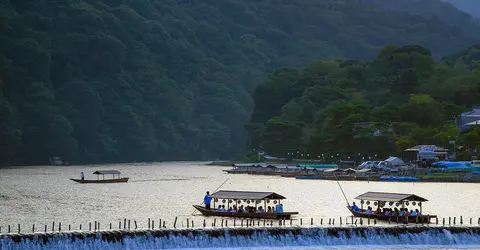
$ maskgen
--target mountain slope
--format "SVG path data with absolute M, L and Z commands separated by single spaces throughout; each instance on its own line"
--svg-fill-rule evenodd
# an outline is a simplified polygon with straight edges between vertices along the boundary
M 443 0 L 441 1 L 447 2 L 458 8 L 458 9 L 467 13 L 468 13 L 474 17 L 479 18 L 480 18 L 480 1 L 474 0 Z
M 402 45 L 412 43 L 427 46 L 435 56 L 445 55 L 471 45 L 480 38 L 480 29 L 473 27 L 467 32 L 444 21 L 404 12 L 379 10 L 372 5 L 358 0 L 294 1 L 262 0 L 189 1 L 173 0 L 158 1 L 148 0 L 1 0 L 0 25 L 0 164 L 43 164 L 49 157 L 58 156 L 74 163 L 88 163 L 230 158 L 243 151 L 247 136 L 242 124 L 249 119 L 253 104 L 251 94 L 266 72 L 283 65 L 302 66 L 314 59 L 341 57 L 364 60 L 373 58 L 378 49 L 391 42 Z

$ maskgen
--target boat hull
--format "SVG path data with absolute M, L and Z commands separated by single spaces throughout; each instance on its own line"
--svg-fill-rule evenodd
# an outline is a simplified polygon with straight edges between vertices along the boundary
M 128 182 L 129 178 L 119 178 L 117 179 L 94 180 L 89 180 L 73 179 L 69 179 L 78 183 L 84 184 L 97 183 L 121 183 Z
M 387 221 L 393 223 L 424 223 L 429 224 L 432 218 L 437 218 L 437 216 L 435 215 L 430 215 L 408 216 L 392 216 L 381 214 L 367 214 L 363 212 L 358 212 L 354 211 L 349 207 L 347 205 L 347 207 L 354 217 L 366 218 L 375 219 L 382 221 Z
M 297 212 L 293 212 L 273 213 L 266 213 L 268 212 L 260 213 L 253 213 L 231 212 L 217 212 L 216 210 L 210 209 L 206 209 L 205 207 L 197 205 L 192 206 L 205 216 L 215 216 L 226 217 L 247 218 L 269 219 L 290 219 L 292 215 L 295 215 L 299 213 Z

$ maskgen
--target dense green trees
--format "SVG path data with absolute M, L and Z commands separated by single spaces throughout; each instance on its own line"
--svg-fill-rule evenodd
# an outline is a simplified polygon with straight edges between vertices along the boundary
M 243 151 L 247 136 L 243 125 L 249 118 L 254 105 L 251 95 L 265 73 L 284 66 L 302 67 L 313 59 L 335 58 L 372 59 L 379 49 L 390 42 L 402 45 L 413 43 L 427 46 L 435 56 L 447 54 L 469 46 L 480 37 L 479 25 L 468 23 L 467 31 L 461 13 L 452 7 L 444 8 L 441 16 L 416 14 L 413 7 L 400 10 L 379 10 L 378 3 L 354 0 L 333 0 L 319 1 L 297 0 L 290 2 L 271 0 L 178 1 L 128 0 L 0 0 L 0 164 L 42 164 L 55 155 L 75 163 L 227 158 Z M 254 121 L 265 123 L 274 116 L 290 122 L 283 124 L 274 119 L 265 126 L 251 125 L 248 129 L 265 135 L 272 147 L 277 147 L 276 129 L 282 129 L 281 140 L 293 141 L 294 136 L 314 133 L 312 123 L 322 126 L 319 119 L 329 120 L 332 113 L 317 114 L 318 109 L 329 105 L 336 100 L 346 100 L 348 105 L 382 105 L 388 101 L 400 102 L 408 99 L 408 91 L 416 88 L 417 82 L 426 88 L 435 83 L 429 72 L 437 68 L 430 57 L 422 57 L 423 50 L 390 58 L 388 48 L 375 60 L 377 73 L 366 69 L 371 66 L 355 61 L 344 60 L 316 61 L 301 71 L 289 67 L 278 70 L 255 91 L 256 108 L 253 115 Z M 473 103 L 476 97 L 468 75 L 456 74 L 459 79 L 451 81 L 462 83 L 461 91 L 438 91 L 430 94 L 438 101 L 469 99 Z M 463 64 L 456 63 L 456 72 L 465 72 L 476 66 L 468 57 Z M 332 138 L 332 127 L 325 125 L 325 138 Z M 431 1 L 424 6 L 436 6 L 440 1 Z M 452 83 L 441 85 L 446 90 L 452 89 Z M 357 119 L 356 115 L 348 116 L 349 121 Z M 258 144 L 257 139 L 252 137 L 251 144 Z M 392 83 L 392 88 L 379 87 Z M 397 95 L 396 90 L 406 92 Z M 419 63 L 419 58 L 427 61 Z
M 402 46 L 388 45 L 379 52 L 374 60 L 366 63 L 346 60 L 314 61 L 300 71 L 282 68 L 276 71 L 257 87 L 255 94 L 255 106 L 251 121 L 247 127 L 251 132 L 252 148 L 265 150 L 272 154 L 283 156 L 290 152 L 302 151 L 313 155 L 326 154 L 369 154 L 377 153 L 383 156 L 397 152 L 418 144 L 436 144 L 449 148 L 449 141 L 457 137 L 457 144 L 465 143 L 473 147 L 480 146 L 476 130 L 461 135 L 454 122 L 456 116 L 473 105 L 479 103 L 480 71 L 468 66 L 476 63 L 470 55 L 476 54 L 476 45 L 462 53 L 447 57 L 437 63 L 426 48 L 419 46 Z M 294 134 L 298 136 L 296 141 L 289 138 L 287 134 Z M 276 101 L 273 105 L 270 97 L 274 97 Z M 272 135 L 276 136 L 272 147 Z

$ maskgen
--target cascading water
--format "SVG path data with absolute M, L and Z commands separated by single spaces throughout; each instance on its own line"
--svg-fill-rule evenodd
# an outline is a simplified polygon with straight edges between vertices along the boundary
M 0 236 L 0 249 L 174 249 L 197 248 L 232 248 L 243 249 L 247 248 L 268 249 L 274 248 L 297 249 L 342 248 L 362 248 L 366 249 L 379 248 L 443 248 L 480 248 L 480 229 L 424 228 L 307 228 L 302 229 L 294 228 L 284 228 L 278 229 L 270 228 L 268 229 L 244 229 L 238 230 L 234 229 L 228 230 L 219 229 L 209 230 L 168 230 L 133 232 L 106 232 L 65 234 L 51 234 L 21 235 Z

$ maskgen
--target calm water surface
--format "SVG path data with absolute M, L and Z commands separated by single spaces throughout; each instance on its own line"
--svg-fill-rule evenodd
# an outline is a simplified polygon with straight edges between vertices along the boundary
M 300 180 L 271 176 L 235 175 L 223 173 L 229 167 L 207 166 L 203 163 L 175 162 L 173 163 L 129 164 L 90 166 L 56 166 L 20 167 L 0 169 L 0 226 L 15 225 L 19 223 L 30 229 L 33 223 L 40 225 L 50 224 L 54 221 L 60 222 L 64 225 L 71 224 L 75 230 L 80 223 L 84 225 L 89 222 L 98 221 L 103 225 L 112 223 L 118 227 L 118 222 L 124 218 L 138 221 L 140 227 L 146 227 L 147 218 L 160 219 L 164 220 L 171 226 L 175 217 L 179 219 L 178 226 L 188 219 L 194 218 L 197 227 L 204 220 L 203 216 L 193 215 L 192 204 L 200 204 L 206 191 L 213 191 L 223 182 L 228 179 L 221 189 L 261 191 L 267 190 L 277 192 L 287 197 L 284 203 L 284 211 L 300 211 L 298 218 L 315 218 L 316 223 L 321 218 L 345 217 L 350 215 L 345 207 L 346 202 L 336 181 L 314 180 Z M 377 191 L 415 193 L 430 200 L 424 204 L 424 214 L 430 213 L 437 214 L 441 217 L 458 217 L 462 214 L 465 221 L 471 217 L 476 221 L 480 214 L 478 192 L 480 184 L 458 183 L 397 183 L 375 182 L 358 182 L 340 181 L 341 185 L 350 201 L 359 194 L 369 191 Z M 79 178 L 81 170 L 85 172 L 87 179 L 95 178 L 91 173 L 97 170 L 116 169 L 121 171 L 123 175 L 131 178 L 128 183 L 108 184 L 79 184 L 68 179 Z

